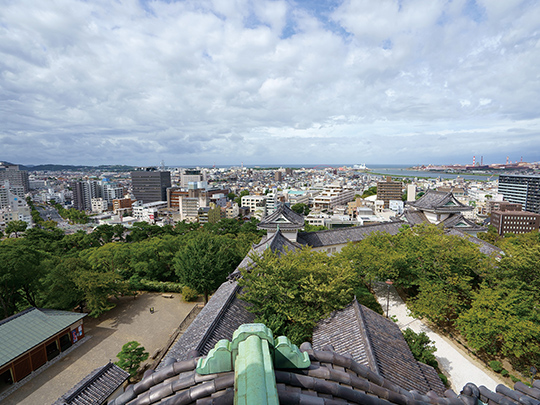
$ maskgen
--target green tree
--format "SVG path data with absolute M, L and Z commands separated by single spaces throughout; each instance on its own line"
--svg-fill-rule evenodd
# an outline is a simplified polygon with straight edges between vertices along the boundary
M 25 245 L 23 240 L 5 240 L 0 246 L 0 304 L 3 311 L 4 317 L 8 317 L 26 306 L 38 307 L 38 293 L 40 290 L 40 280 L 45 268 L 42 264 L 43 254 L 36 250 Z
M 131 378 L 135 377 L 139 368 L 141 363 L 148 359 L 150 353 L 145 352 L 145 348 L 141 346 L 137 341 L 131 341 L 123 345 L 122 349 L 117 355 L 119 360 L 115 364 L 129 373 Z
M 204 232 L 195 232 L 186 236 L 185 243 L 180 246 L 175 256 L 173 261 L 176 274 L 180 283 L 195 290 L 200 294 L 204 294 L 205 302 L 208 302 L 208 295 L 219 286 L 241 261 L 242 257 L 236 248 L 234 240 L 226 236 L 215 235 Z
M 309 206 L 303 203 L 298 203 L 290 207 L 292 210 L 299 214 L 306 216 L 308 215 L 310 211 Z
M 471 348 L 491 354 L 501 354 L 515 360 L 527 361 L 531 364 L 540 361 L 540 310 L 534 296 L 528 291 L 521 288 L 512 281 L 507 284 L 494 287 L 484 283 L 478 292 L 474 293 L 474 299 L 470 309 L 461 315 L 457 321 L 457 326 L 467 340 Z
M 408 327 L 403 333 L 404 338 L 408 344 L 415 359 L 423 363 L 431 366 L 438 370 L 438 363 L 433 353 L 437 350 L 433 342 L 429 338 L 425 332 L 417 333 Z
M 305 248 L 279 255 L 268 250 L 261 256 L 253 255 L 254 267 L 250 269 L 241 269 L 242 277 L 238 284 L 243 287 L 242 299 L 252 305 L 248 309 L 257 315 L 257 321 L 265 323 L 277 335 L 285 335 L 297 344 L 310 339 L 313 328 L 318 321 L 337 309 L 341 309 L 353 299 L 353 292 L 358 282 L 355 272 L 350 262 L 329 256 L 324 252 L 315 252 L 308 248 Z
M 314 232 L 318 231 L 327 230 L 328 228 L 322 225 L 312 225 L 310 224 L 306 221 L 304 221 L 304 232 Z
M 15 220 L 7 223 L 5 230 L 6 234 L 9 238 L 13 232 L 15 234 L 15 238 L 18 238 L 19 234 L 23 232 L 27 229 L 28 225 L 25 221 L 19 220 Z
M 371 186 L 373 187 L 370 187 L 366 190 L 363 193 L 361 197 L 361 198 L 365 198 L 370 196 L 378 194 L 377 193 L 377 187 L 375 186 Z
M 86 263 L 79 258 L 69 257 L 64 257 L 46 274 L 43 281 L 42 298 L 46 307 L 55 309 L 70 310 L 76 306 L 83 306 L 85 299 L 85 294 L 83 290 L 76 285 L 75 281 L 78 273 L 87 267 Z

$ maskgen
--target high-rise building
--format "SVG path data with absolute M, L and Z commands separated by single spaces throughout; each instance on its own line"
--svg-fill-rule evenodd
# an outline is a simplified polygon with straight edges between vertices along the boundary
M 498 192 L 504 196 L 504 200 L 509 202 L 521 204 L 524 211 L 532 212 L 540 214 L 540 176 L 536 175 L 499 175 L 499 181 Z
M 92 198 L 102 198 L 101 188 L 99 182 L 94 180 L 88 180 L 86 181 L 77 181 L 71 182 L 71 186 L 73 194 L 73 207 L 78 210 L 85 211 L 92 211 Z
M 384 208 L 389 208 L 389 200 L 397 200 L 401 201 L 402 195 L 402 182 L 393 182 L 389 176 L 386 181 L 382 181 L 377 183 L 377 199 L 384 201 Z
M 167 188 L 171 186 L 171 179 L 169 171 L 159 171 L 153 167 L 145 167 L 131 172 L 132 185 L 133 189 L 133 193 L 136 199 L 145 203 L 159 201 L 167 201 Z
M 0 183 L 2 186 L 7 179 L 11 187 L 23 187 L 24 193 L 27 193 L 29 190 L 29 179 L 27 171 L 19 170 L 19 166 L 10 163 L 4 162 L 0 162 Z

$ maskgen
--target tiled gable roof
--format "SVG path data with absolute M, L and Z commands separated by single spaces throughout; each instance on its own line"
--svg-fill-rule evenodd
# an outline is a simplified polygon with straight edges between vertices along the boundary
M 428 190 L 425 194 L 417 200 L 413 202 L 408 202 L 407 205 L 422 210 L 426 210 L 440 212 L 458 212 L 466 210 L 471 210 L 474 208 L 463 204 L 456 199 L 451 192 L 440 192 L 432 190 Z
M 249 268 L 253 262 L 251 257 L 253 254 L 262 255 L 265 250 L 269 249 L 273 252 L 276 252 L 278 255 L 287 251 L 292 251 L 302 247 L 299 243 L 291 241 L 282 234 L 279 229 L 277 232 L 264 236 L 259 244 L 254 244 L 246 256 L 237 267 L 234 272 L 229 275 L 230 280 L 240 276 L 240 269 L 245 268 Z
M 240 299 L 241 290 L 238 290 L 236 295 L 217 320 L 208 331 L 204 338 L 198 345 L 197 350 L 201 355 L 207 355 L 219 340 L 224 339 L 231 341 L 233 336 L 234 331 L 238 329 L 242 324 L 254 322 L 255 318 L 254 314 L 248 311 L 248 304 Z
M 364 322 L 358 311 L 358 304 L 354 301 L 342 310 L 333 312 L 329 317 L 319 322 L 314 329 L 313 334 L 313 348 L 316 350 L 323 350 L 331 347 L 333 351 L 345 355 L 350 355 L 357 362 L 377 372 L 377 364 L 372 354 L 371 346 L 366 338 L 366 332 Z
M 437 374 L 433 368 L 428 366 L 421 368 L 418 363 L 414 358 L 398 326 L 392 321 L 363 306 L 359 306 L 365 322 L 369 340 L 376 359 L 380 375 L 407 390 L 415 390 L 423 394 L 431 390 L 435 391 L 441 396 L 445 389 Z M 424 372 L 429 372 L 432 376 L 428 379 Z M 437 382 L 432 386 L 430 382 Z
M 357 242 L 364 239 L 372 233 L 377 232 L 385 232 L 394 235 L 398 233 L 400 228 L 406 223 L 402 221 L 395 221 L 384 223 L 329 230 L 313 232 L 300 232 L 298 236 L 298 242 L 302 244 L 314 247 L 320 247 L 343 244 L 350 242 Z
M 50 338 L 86 316 L 88 314 L 46 309 L 30 308 L 26 310 L 0 321 L 0 359 L 0 366 L 4 365 L 39 344 Z
M 445 228 L 457 228 L 465 230 L 470 230 L 474 231 L 479 232 L 487 231 L 487 228 L 477 225 L 473 222 L 465 217 L 460 213 L 449 216 L 442 222 Z
M 114 364 L 109 362 L 108 364 L 93 371 L 69 391 L 57 400 L 53 405 L 100 405 L 105 403 L 108 397 L 116 391 L 129 377 L 129 373 Z
M 444 393 L 445 388 L 433 367 L 419 364 L 414 358 L 398 326 L 393 322 L 362 305 L 355 300 L 344 310 L 336 311 L 328 318 L 318 323 L 313 333 L 313 349 L 321 349 L 325 347 L 331 347 L 337 352 L 343 354 L 350 354 L 355 361 L 366 366 L 379 375 L 407 390 L 415 390 L 423 394 L 432 390 L 440 394 Z
M 290 209 L 289 207 L 282 203 L 273 213 L 263 218 L 258 225 L 258 229 L 275 229 L 279 226 L 280 229 L 300 229 L 304 227 L 304 217 Z
M 422 211 L 418 211 L 408 210 L 409 209 L 405 210 L 402 216 L 405 220 L 405 221 L 413 226 L 423 223 L 428 223 L 430 222 Z

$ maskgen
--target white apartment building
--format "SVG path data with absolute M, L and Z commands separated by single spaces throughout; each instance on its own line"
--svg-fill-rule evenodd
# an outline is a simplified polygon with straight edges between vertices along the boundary
M 338 184 L 333 184 L 325 187 L 321 193 L 314 198 L 314 208 L 318 208 L 322 210 L 330 210 L 334 207 L 338 205 L 347 205 L 347 203 L 353 200 L 356 192 L 352 189 L 344 188 Z
M 93 213 L 96 213 L 100 214 L 107 210 L 108 209 L 108 205 L 107 201 L 100 197 L 98 198 L 92 198 L 91 201 L 91 208 Z
M 198 217 L 198 211 L 200 207 L 200 203 L 199 198 L 193 198 L 182 196 L 179 199 L 179 205 L 180 221 L 193 222 L 197 221 Z
M 132 216 L 138 219 L 138 220 L 150 223 L 154 223 L 157 218 L 159 210 L 162 209 L 167 208 L 167 201 L 157 201 L 144 204 L 138 201 L 132 205 Z
M 241 203 L 242 207 L 248 207 L 253 216 L 260 220 L 266 216 L 266 196 L 250 195 L 241 197 Z

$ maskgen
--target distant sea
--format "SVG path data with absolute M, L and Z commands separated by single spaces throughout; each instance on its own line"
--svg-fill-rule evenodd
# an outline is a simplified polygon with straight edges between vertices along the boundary
M 454 179 L 458 177 L 468 180 L 477 180 L 484 181 L 497 179 L 499 175 L 487 176 L 461 174 L 457 174 L 438 172 L 408 170 L 411 167 L 420 165 L 418 163 L 408 165 L 398 164 L 366 164 L 367 169 L 375 173 L 379 173 L 383 175 L 406 177 L 413 179 L 418 177 L 429 178 Z M 351 167 L 356 164 L 284 164 L 262 165 L 245 165 L 245 167 L 258 168 L 274 168 L 279 167 L 302 168 L 321 168 L 330 167 L 337 168 L 345 166 Z M 216 167 L 237 167 L 240 165 L 216 165 Z

